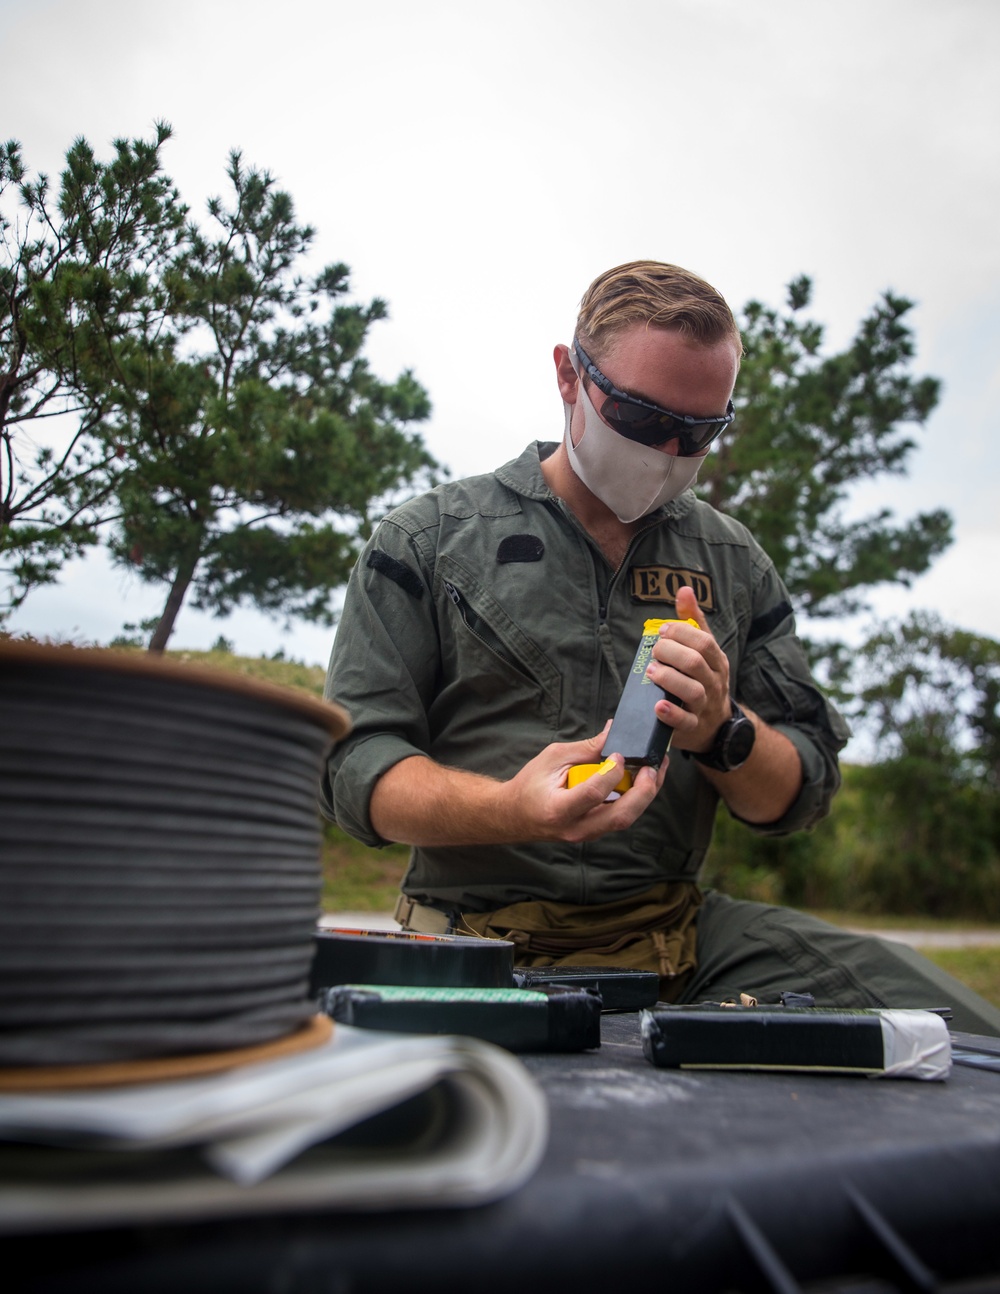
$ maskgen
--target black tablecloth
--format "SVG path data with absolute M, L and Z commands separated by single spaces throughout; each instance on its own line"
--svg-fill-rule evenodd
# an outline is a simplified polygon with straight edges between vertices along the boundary
M 163 1292 L 200 1291 L 274 1294 L 429 1289 L 516 1292 L 572 1289 L 705 1291 L 769 1289 L 955 1289 L 960 1278 L 977 1277 L 976 1291 L 1000 1287 L 1000 1073 L 956 1064 L 946 1083 L 821 1075 L 659 1070 L 642 1056 L 637 1015 L 604 1016 L 601 1047 L 584 1055 L 524 1057 L 549 1096 L 552 1138 L 541 1168 L 524 1188 L 499 1203 L 479 1208 L 367 1215 L 311 1214 L 4 1241 L 6 1272 L 24 1269 L 24 1288 L 39 1291 Z M 1000 1041 L 954 1035 L 955 1042 L 1000 1051 Z

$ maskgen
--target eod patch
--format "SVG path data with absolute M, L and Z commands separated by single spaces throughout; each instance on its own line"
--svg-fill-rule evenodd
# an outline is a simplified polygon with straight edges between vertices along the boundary
M 683 568 L 660 565 L 630 567 L 628 574 L 630 593 L 633 600 L 641 602 L 674 603 L 679 589 L 685 585 L 691 587 L 701 608 L 707 611 L 716 609 L 712 576 L 704 572 Z

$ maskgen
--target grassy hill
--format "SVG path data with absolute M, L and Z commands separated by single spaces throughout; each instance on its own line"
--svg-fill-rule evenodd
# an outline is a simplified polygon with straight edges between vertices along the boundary
M 270 658 L 256 658 L 240 656 L 224 650 L 214 649 L 209 651 L 167 651 L 167 658 L 181 662 L 189 662 L 233 672 L 285 686 L 295 687 L 321 697 L 325 678 L 325 669 L 320 666 L 313 666 L 289 659 L 280 654 Z

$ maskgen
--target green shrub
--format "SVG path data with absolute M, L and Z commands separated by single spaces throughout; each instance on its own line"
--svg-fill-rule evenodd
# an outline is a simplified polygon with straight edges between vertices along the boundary
M 1000 920 L 1000 805 L 996 793 L 981 783 L 956 781 L 948 768 L 923 760 L 902 759 L 877 765 L 844 767 L 844 784 L 828 817 L 810 832 L 779 838 L 757 836 L 724 813 L 720 814 L 704 877 L 705 882 L 738 897 L 816 909 L 971 918 L 986 921 Z

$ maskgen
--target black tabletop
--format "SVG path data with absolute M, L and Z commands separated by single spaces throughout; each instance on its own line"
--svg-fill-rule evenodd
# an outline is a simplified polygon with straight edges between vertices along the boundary
M 553 1126 L 541 1169 L 524 1187 L 502 1201 L 482 1207 L 357 1215 L 318 1213 L 6 1240 L 8 1270 L 24 1269 L 24 1288 L 36 1291 L 198 1291 L 282 1294 L 415 1289 L 531 1290 L 668 1288 L 675 1291 L 951 1289 L 975 1276 L 978 1291 L 1000 1282 L 1000 1072 L 956 1063 L 946 1083 L 823 1075 L 655 1069 L 641 1053 L 638 1015 L 605 1015 L 600 1049 L 581 1054 L 522 1057 L 547 1094 Z M 956 1046 L 1000 1053 L 1000 1041 L 953 1035 Z

